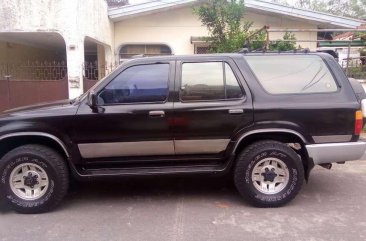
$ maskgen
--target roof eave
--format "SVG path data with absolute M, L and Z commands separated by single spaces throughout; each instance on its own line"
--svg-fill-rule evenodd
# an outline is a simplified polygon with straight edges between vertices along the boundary
M 114 8 L 109 9 L 108 12 L 109 18 L 114 22 L 122 21 L 121 20 L 148 14 L 153 13 L 160 11 L 186 6 L 196 2 L 196 0 L 180 0 L 176 1 L 170 2 L 155 1 L 144 3 L 132 5 L 127 5 L 122 7 Z
M 257 0 L 246 0 L 245 3 L 246 7 L 254 10 L 274 13 L 291 17 L 300 18 L 319 23 L 320 27 L 327 27 L 332 26 L 337 27 L 354 29 L 365 23 L 366 25 L 366 21 L 344 17 L 334 15 L 315 11 L 292 7 L 274 3 Z M 111 20 L 115 22 L 125 19 L 149 14 L 189 5 L 190 5 L 198 0 L 177 0 L 169 2 L 159 1 L 154 1 L 133 5 L 127 5 L 122 7 L 112 8 L 108 10 L 108 14 Z
M 246 0 L 245 3 L 246 7 L 262 11 L 265 11 L 285 15 L 309 20 L 318 22 L 324 25 L 333 25 L 337 27 L 348 28 L 354 29 L 358 27 L 363 24 L 366 24 L 366 21 L 345 17 L 340 16 L 336 16 L 331 14 L 309 10 L 273 3 L 266 2 L 258 0 Z

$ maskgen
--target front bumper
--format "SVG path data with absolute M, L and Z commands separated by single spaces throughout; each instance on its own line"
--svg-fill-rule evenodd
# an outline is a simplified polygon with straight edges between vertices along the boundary
M 307 150 L 308 155 L 313 161 L 315 165 L 330 163 L 339 162 L 343 162 L 347 161 L 358 160 L 365 154 L 366 148 L 366 142 L 361 141 L 357 142 L 335 143 L 305 145 Z

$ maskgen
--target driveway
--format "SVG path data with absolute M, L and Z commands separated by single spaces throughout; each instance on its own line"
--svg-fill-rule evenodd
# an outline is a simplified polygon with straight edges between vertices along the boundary
M 197 177 L 191 176 L 170 178 L 172 177 L 122 179 L 117 181 L 97 181 L 81 184 L 72 190 L 58 209 L 50 213 L 38 215 L 23 215 L 17 214 L 0 204 L 0 240 L 126 240 L 130 241 L 137 240 L 197 240 L 201 241 L 212 240 L 358 240 L 366 240 L 366 161 L 358 161 L 336 166 L 330 171 L 317 166 L 313 171 L 309 184 L 305 185 L 296 199 L 285 207 L 272 209 L 260 209 L 249 206 L 241 199 L 228 178 Z

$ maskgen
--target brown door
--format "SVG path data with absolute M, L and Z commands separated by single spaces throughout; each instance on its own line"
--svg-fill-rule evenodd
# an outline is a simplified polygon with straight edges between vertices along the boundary
M 52 62 L 45 64 L 32 63 L 18 64 L 0 63 L 0 111 L 17 107 L 44 102 L 66 99 L 68 95 L 67 71 L 66 66 L 60 65 L 60 63 L 55 63 Z

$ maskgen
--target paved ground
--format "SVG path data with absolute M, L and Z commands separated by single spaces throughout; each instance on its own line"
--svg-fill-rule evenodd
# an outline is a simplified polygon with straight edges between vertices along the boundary
M 334 170 L 329 171 L 319 167 L 314 169 L 309 185 L 305 185 L 297 198 L 286 207 L 275 209 L 259 209 L 251 207 L 242 201 L 230 182 L 224 178 L 201 178 L 193 177 L 142 179 L 129 179 L 116 182 L 95 182 L 81 185 L 68 195 L 60 208 L 51 213 L 39 215 L 23 215 L 17 214 L 0 204 L 0 240 L 126 240 L 130 241 L 137 240 L 197 240 L 201 241 L 212 240 L 328 240 L 366 240 L 366 160 L 335 166 Z

